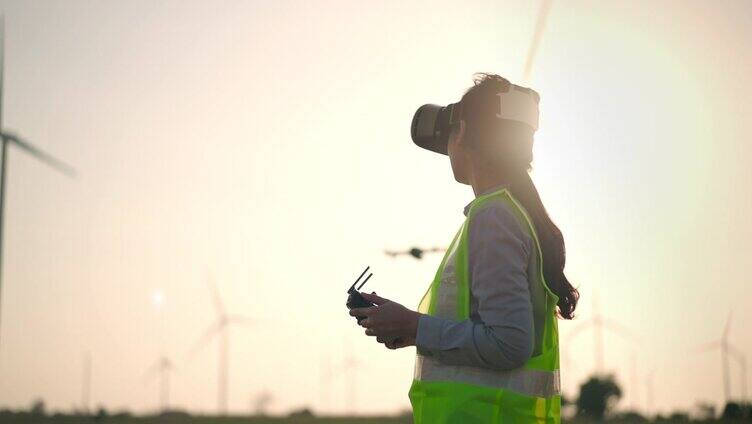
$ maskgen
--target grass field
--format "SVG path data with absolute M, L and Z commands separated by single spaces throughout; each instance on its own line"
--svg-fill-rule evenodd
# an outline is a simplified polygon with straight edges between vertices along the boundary
M 88 423 L 95 424 L 101 423 L 114 424 L 242 424 L 405 424 L 412 423 L 412 418 L 408 416 L 402 417 L 279 417 L 252 417 L 248 416 L 230 417 L 195 416 L 176 416 L 172 417 L 150 416 L 143 416 L 139 417 L 129 416 L 87 417 L 56 415 L 58 416 L 36 416 L 28 414 L 15 414 L 13 415 L 0 415 L 0 423 L 5 424 L 84 424 Z
M 97 424 L 101 423 L 114 424 L 273 424 L 405 424 L 412 423 L 412 418 L 408 416 L 340 417 L 313 417 L 309 416 L 273 417 L 238 416 L 223 417 L 209 416 L 192 416 L 180 414 L 168 416 L 142 416 L 120 415 L 86 417 L 70 415 L 37 415 L 25 413 L 0 413 L 0 424 Z M 721 420 L 693 420 L 694 423 L 729 423 L 752 422 L 750 419 L 725 421 Z M 659 419 L 649 422 L 666 423 L 677 423 L 690 422 L 687 418 Z M 630 419 L 613 419 L 607 421 L 613 423 L 644 423 L 649 421 Z M 589 424 L 594 422 L 576 419 L 574 420 L 562 420 L 566 423 L 583 424 Z

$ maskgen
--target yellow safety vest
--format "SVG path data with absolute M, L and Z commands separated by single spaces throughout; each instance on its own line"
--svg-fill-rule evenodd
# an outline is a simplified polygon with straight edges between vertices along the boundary
M 511 209 L 522 227 L 534 240 L 535 250 L 528 265 L 528 278 L 536 326 L 536 340 L 533 354 L 521 368 L 503 371 L 473 366 L 446 365 L 431 357 L 417 354 L 414 380 L 409 393 L 415 424 L 472 423 L 559 423 L 561 398 L 559 368 L 558 326 L 555 312 L 558 298 L 547 286 L 544 279 L 541 248 L 532 222 L 524 209 L 506 188 L 477 198 L 471 204 L 467 217 L 446 253 L 432 283 L 420 303 L 419 312 L 433 316 L 462 320 L 469 319 L 470 302 L 469 295 L 470 279 L 468 271 L 468 231 L 474 215 L 488 201 L 501 200 Z

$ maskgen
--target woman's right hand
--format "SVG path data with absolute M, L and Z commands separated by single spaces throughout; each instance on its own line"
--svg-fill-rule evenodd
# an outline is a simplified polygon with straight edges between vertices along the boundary
M 415 345 L 415 338 L 411 337 L 399 337 L 389 340 L 382 337 L 377 337 L 377 341 L 385 345 L 389 349 L 393 350 L 406 347 Z

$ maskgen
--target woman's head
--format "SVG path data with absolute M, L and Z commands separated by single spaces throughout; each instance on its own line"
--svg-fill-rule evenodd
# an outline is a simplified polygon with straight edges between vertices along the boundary
M 511 193 L 522 205 L 533 222 L 542 250 L 544 277 L 549 288 L 559 297 L 558 306 L 559 317 L 572 319 L 579 297 L 579 292 L 572 286 L 563 272 L 566 256 L 563 235 L 548 215 L 535 186 L 529 175 L 533 158 L 532 151 L 534 128 L 521 122 L 498 118 L 495 114 L 499 107 L 498 93 L 508 91 L 511 83 L 498 75 L 488 74 L 477 74 L 473 86 L 463 96 L 461 102 L 461 120 L 453 125 L 447 148 L 455 178 L 460 183 L 471 184 L 488 175 L 508 186 Z M 539 99 L 538 93 L 529 89 L 524 89 L 534 96 L 536 104 Z
M 521 169 L 528 170 L 532 161 L 532 148 L 534 129 L 525 123 L 498 117 L 500 99 L 499 94 L 509 91 L 512 84 L 501 76 L 490 74 L 476 74 L 473 87 L 467 90 L 460 102 L 462 112 L 460 120 L 453 125 L 450 133 L 447 148 L 455 179 L 462 184 L 471 184 L 474 174 L 485 168 L 492 168 L 496 171 L 513 171 Z M 518 87 L 528 92 L 538 102 L 539 96 L 534 90 Z

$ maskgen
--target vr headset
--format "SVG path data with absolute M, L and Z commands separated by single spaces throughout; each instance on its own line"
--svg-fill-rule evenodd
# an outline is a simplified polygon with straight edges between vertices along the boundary
M 411 136 L 414 143 L 422 148 L 446 155 L 449 135 L 453 125 L 464 119 L 462 102 L 456 102 L 443 107 L 435 104 L 425 104 L 416 111 L 411 124 Z M 526 124 L 535 132 L 538 128 L 539 110 L 538 106 L 539 97 L 536 92 L 528 88 L 510 84 L 507 91 L 497 93 L 498 100 L 494 118 L 501 121 L 505 120 L 520 122 Z M 492 114 L 493 110 L 486 112 Z

